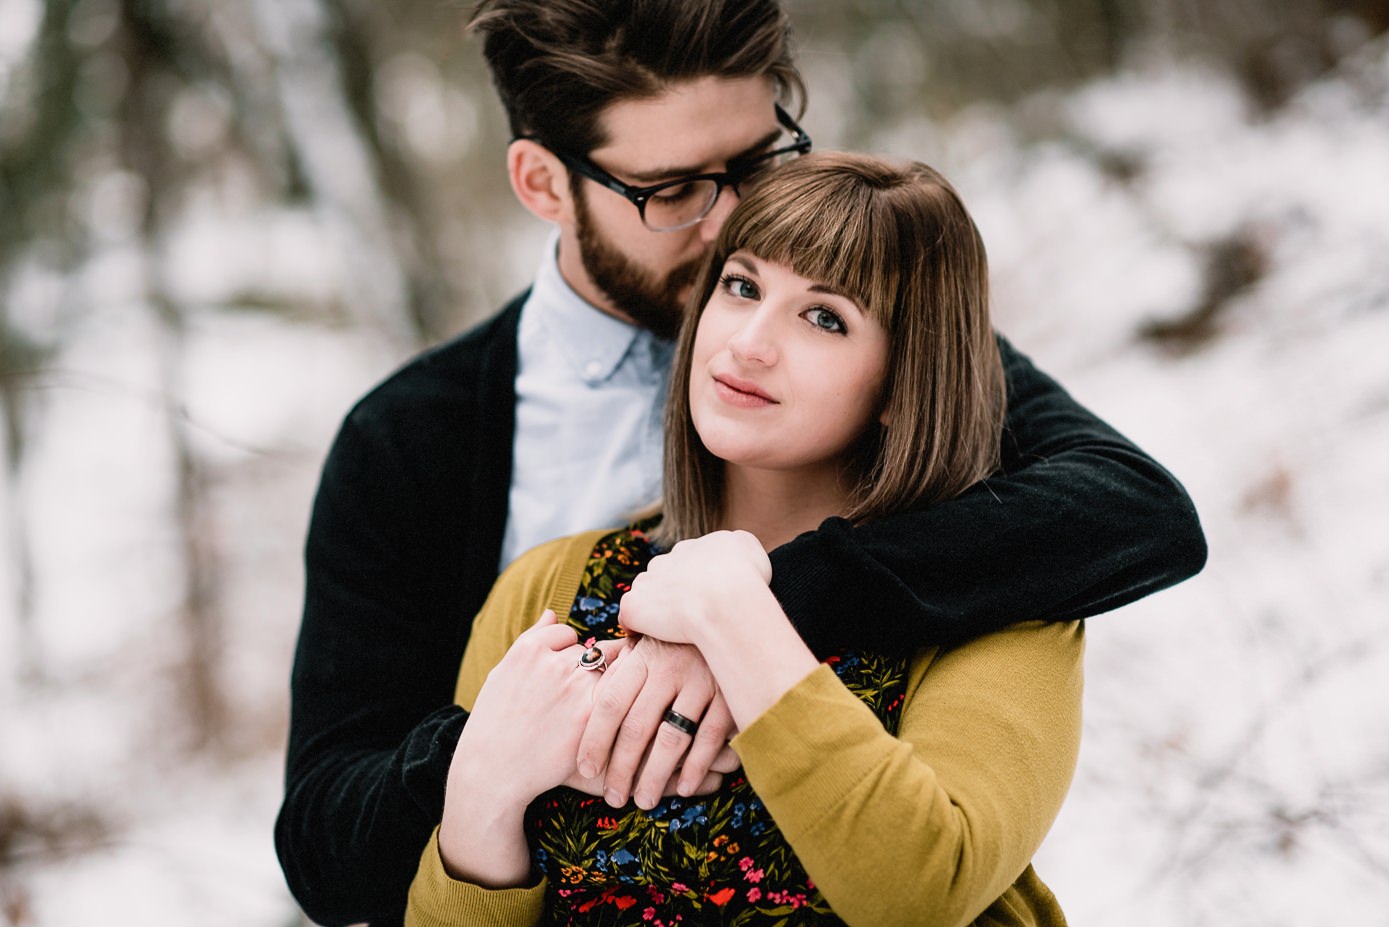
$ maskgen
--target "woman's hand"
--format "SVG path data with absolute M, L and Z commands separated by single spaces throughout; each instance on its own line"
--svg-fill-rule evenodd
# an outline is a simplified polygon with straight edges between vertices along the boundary
M 621 601 L 620 620 L 627 629 L 669 641 L 691 643 L 700 650 L 738 729 L 746 729 L 756 718 L 817 665 L 816 659 L 795 631 L 770 590 L 771 568 L 767 555 L 754 535 L 741 531 L 722 531 L 678 543 L 668 554 L 653 558 L 646 572 L 637 577 Z
M 575 773 L 578 746 L 593 706 L 593 693 L 602 674 L 579 668 L 579 659 L 584 651 L 573 628 L 558 624 L 554 613 L 547 610 L 533 626 L 522 633 L 490 673 L 477 697 L 455 755 L 454 768 L 474 766 L 484 771 L 491 783 L 477 783 L 500 797 L 525 805 L 540 794 L 564 782 Z M 626 644 L 623 640 L 598 642 L 611 663 Z
M 750 597 L 770 596 L 771 564 L 757 537 L 746 531 L 717 531 L 702 537 L 681 541 L 669 552 L 652 559 L 646 571 L 635 579 L 631 589 L 622 597 L 619 618 L 624 628 L 674 643 L 698 643 L 701 636 L 710 633 L 716 621 L 738 619 L 741 604 Z
M 486 678 L 461 735 L 450 768 L 439 840 L 440 851 L 447 870 L 455 877 L 492 887 L 523 884 L 529 874 L 529 860 L 522 825 L 525 808 L 536 796 L 576 776 L 577 748 L 592 708 L 593 693 L 601 673 L 578 667 L 583 650 L 573 629 L 559 624 L 548 609 L 532 627 L 523 632 Z M 597 644 L 611 662 L 624 647 L 624 641 L 604 641 Z

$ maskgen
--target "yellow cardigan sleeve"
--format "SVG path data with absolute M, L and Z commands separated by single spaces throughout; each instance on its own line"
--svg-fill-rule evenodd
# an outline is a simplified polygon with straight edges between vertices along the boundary
M 837 915 L 851 925 L 964 925 L 973 921 L 994 904 L 1012 913 L 1007 923 L 1047 923 L 1060 909 L 1030 868 L 1030 861 L 1058 813 L 1072 777 L 1079 748 L 1083 642 L 1082 623 L 1022 623 L 953 649 L 927 652 L 913 662 L 898 736 L 889 735 L 869 709 L 824 665 L 814 670 L 734 740 L 748 779 Z
M 456 689 L 455 701 L 470 711 L 490 670 L 500 661 L 517 637 L 548 607 L 563 617 L 571 606 L 588 556 L 597 540 L 609 531 L 588 532 L 544 544 L 524 554 L 503 572 L 474 621 Z M 544 911 L 545 881 L 529 888 L 489 889 L 450 878 L 439 855 L 437 827 L 421 856 L 421 860 L 409 892 L 405 922 L 408 927 L 456 927 L 460 925 L 488 925 L 492 927 L 525 927 L 538 923 Z

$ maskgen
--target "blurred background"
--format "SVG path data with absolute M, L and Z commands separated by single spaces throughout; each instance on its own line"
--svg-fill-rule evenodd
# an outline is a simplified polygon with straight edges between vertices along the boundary
M 271 845 L 302 581 L 300 550 L 318 469 L 339 421 L 356 398 L 416 350 L 465 329 L 529 282 L 546 230 L 513 202 L 504 174 L 505 125 L 473 41 L 461 33 L 467 4 L 417 0 L 0 0 L 0 919 L 0 925 L 306 924 L 284 887 Z M 1090 623 L 1085 742 L 1073 793 L 1036 863 L 1077 926 L 1384 923 L 1389 904 L 1389 744 L 1383 678 L 1389 674 L 1389 362 L 1389 3 L 1379 0 L 794 0 L 789 4 L 812 97 L 804 124 L 821 148 L 855 148 L 928 160 L 957 182 L 991 249 L 998 325 L 1043 368 L 1176 472 L 1196 499 L 1212 546 L 1200 578 Z

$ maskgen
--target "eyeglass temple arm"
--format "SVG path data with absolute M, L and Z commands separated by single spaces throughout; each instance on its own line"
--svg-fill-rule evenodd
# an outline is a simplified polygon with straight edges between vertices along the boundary
M 596 171 L 582 160 L 550 147 L 539 138 L 533 135 L 524 134 L 515 136 L 511 141 L 530 141 L 544 148 L 560 160 L 566 167 L 595 182 L 617 193 L 637 202 L 631 193 L 629 188 L 612 178 Z

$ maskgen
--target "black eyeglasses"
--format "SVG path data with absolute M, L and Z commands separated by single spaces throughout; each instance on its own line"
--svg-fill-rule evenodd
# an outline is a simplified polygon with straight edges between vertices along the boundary
M 687 176 L 648 186 L 635 186 L 624 183 L 586 158 L 545 145 L 569 169 L 625 197 L 636 206 L 646 227 L 653 231 L 675 231 L 696 224 L 710 213 L 725 187 L 732 187 L 738 193 L 740 186 L 754 182 L 764 171 L 811 151 L 812 141 L 780 105 L 775 105 L 778 122 L 793 135 L 789 144 L 730 164 L 727 171 Z M 538 138 L 523 136 L 544 145 Z

